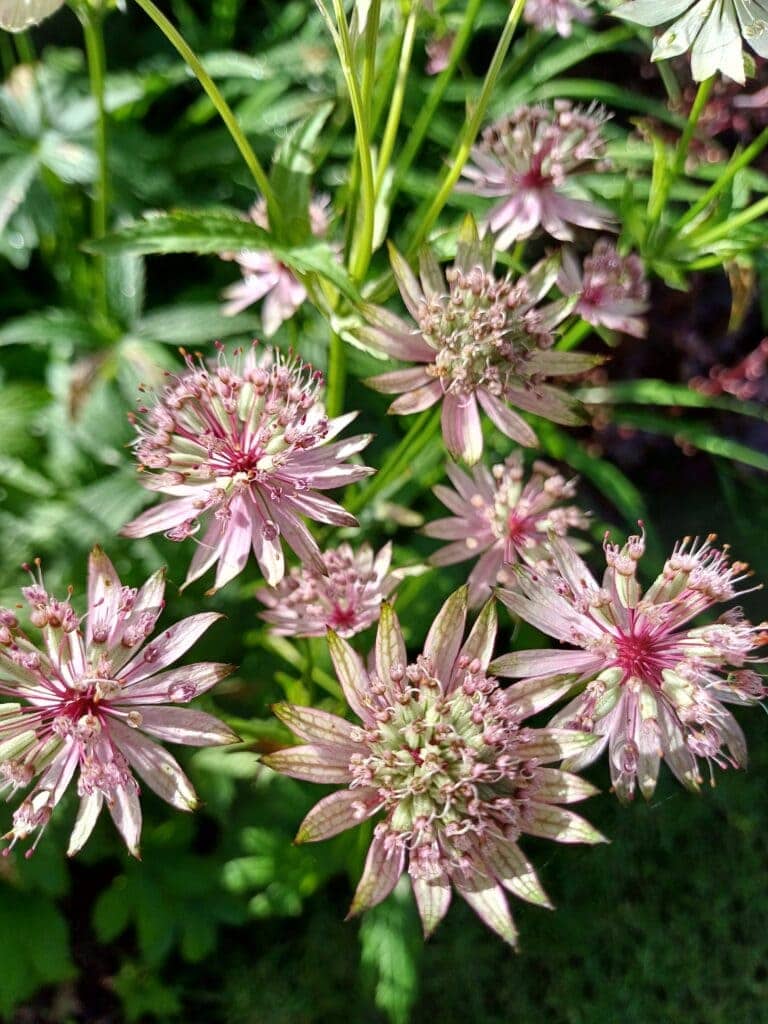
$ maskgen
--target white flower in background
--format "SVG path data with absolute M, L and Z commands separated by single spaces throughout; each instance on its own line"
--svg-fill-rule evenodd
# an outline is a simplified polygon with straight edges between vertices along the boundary
M 653 61 L 672 58 L 690 50 L 692 74 L 695 81 L 703 81 L 719 71 L 740 84 L 746 83 L 742 43 L 744 39 L 761 57 L 768 57 L 768 0 L 629 0 L 613 11 L 616 16 L 645 26 L 652 27 L 677 19 L 655 42 L 652 57 Z
M 65 0 L 0 0 L 0 28 L 14 32 L 20 32 L 40 22 L 63 6 Z

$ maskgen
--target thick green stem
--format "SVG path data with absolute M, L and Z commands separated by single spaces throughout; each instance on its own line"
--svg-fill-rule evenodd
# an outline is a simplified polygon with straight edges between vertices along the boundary
M 315 1 L 330 30 L 335 43 L 351 104 L 356 133 L 356 139 L 361 181 L 361 191 L 360 204 L 362 213 L 359 231 L 355 231 L 349 262 L 351 276 L 358 282 L 365 276 L 372 253 L 373 243 L 375 201 L 373 170 L 370 143 L 370 125 L 362 92 L 354 70 L 354 55 L 342 0 L 333 0 L 335 26 L 321 0 Z M 369 17 L 374 13 L 371 9 Z
M 204 67 L 200 60 L 175 27 L 151 0 L 135 0 L 161 31 L 187 64 L 208 96 L 224 123 L 267 203 L 271 225 L 279 235 L 282 224 L 282 214 L 268 179 L 267 175 L 242 130 L 233 112 L 213 80 Z
M 768 213 L 768 195 L 727 220 L 696 236 L 696 243 L 698 247 L 703 247 L 710 243 L 732 234 L 754 220 Z
M 392 96 L 379 154 L 375 182 L 375 194 L 379 196 L 393 152 L 401 117 L 408 75 L 414 44 L 420 0 L 415 0 L 411 5 L 404 31 L 396 81 Z
M 649 217 L 651 229 L 655 228 L 662 219 L 664 211 L 671 189 L 684 169 L 687 156 L 698 122 L 709 98 L 714 82 L 713 76 L 699 84 L 698 90 L 684 129 L 676 147 L 671 166 L 667 170 L 659 184 L 658 191 L 651 199 L 649 206 Z
M 525 0 L 515 0 L 503 30 L 484 80 L 483 86 L 472 116 L 466 122 L 460 138 L 456 154 L 445 174 L 439 189 L 408 245 L 407 252 L 408 257 L 412 257 L 426 238 L 448 199 L 456 184 L 476 138 L 483 120 L 500 72 L 525 5 Z
M 431 442 L 440 425 L 441 411 L 439 407 L 426 410 L 417 416 L 409 429 L 397 446 L 384 461 L 378 473 L 364 489 L 350 496 L 344 503 L 345 508 L 354 514 L 358 513 L 395 480 L 406 472 L 420 452 Z
M 91 92 L 96 104 L 95 142 L 98 164 L 98 176 L 95 184 L 92 207 L 92 232 L 95 239 L 101 239 L 106 235 L 108 220 L 109 186 L 107 133 L 107 122 L 105 106 L 105 78 L 106 64 L 103 31 L 103 12 L 89 4 L 81 13 L 89 75 Z M 106 258 L 97 254 L 94 258 L 97 271 L 97 297 L 100 310 L 106 317 L 108 311 L 106 269 Z
M 325 403 L 327 414 L 331 419 L 343 413 L 346 382 L 346 351 L 344 342 L 338 334 L 332 331 L 330 339 L 329 357 Z
M 568 351 L 578 346 L 581 341 L 593 331 L 592 325 L 583 320 L 577 320 L 563 335 L 556 344 L 555 348 L 560 351 Z
M 768 128 L 765 128 L 749 146 L 735 159 L 730 162 L 717 179 L 710 187 L 688 210 L 674 225 L 674 234 L 679 235 L 680 231 L 704 211 L 729 184 L 740 170 L 750 165 L 768 144 Z
M 482 6 L 483 0 L 469 0 L 464 17 L 453 44 L 447 65 L 438 77 L 426 100 L 411 130 L 395 166 L 392 199 L 401 186 L 404 177 L 420 149 L 430 125 L 461 60 L 471 37 L 475 20 Z

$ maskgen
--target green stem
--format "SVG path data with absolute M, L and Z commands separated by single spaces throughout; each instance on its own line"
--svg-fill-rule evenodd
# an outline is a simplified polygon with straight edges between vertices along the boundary
M 403 37 L 395 87 L 392 95 L 387 119 L 380 149 L 375 181 L 375 194 L 379 196 L 393 152 L 402 111 L 409 69 L 414 45 L 417 21 L 421 0 L 414 0 L 410 8 Z
M 349 499 L 345 498 L 344 506 L 355 515 L 364 508 L 396 478 L 402 476 L 418 455 L 431 441 L 440 424 L 441 410 L 439 406 L 424 411 L 415 418 L 411 426 L 398 445 L 385 460 L 377 474 L 363 490 L 351 495 Z
M 161 31 L 187 64 L 208 96 L 224 123 L 267 203 L 271 223 L 277 235 L 282 224 L 282 214 L 266 174 L 229 105 L 195 53 L 170 21 L 151 0 L 135 0 Z
M 14 40 L 20 63 L 28 65 L 34 64 L 36 60 L 36 55 L 30 39 L 26 32 L 15 34 Z
M 329 357 L 325 403 L 328 416 L 332 418 L 340 415 L 344 408 L 344 402 L 346 382 L 346 351 L 344 342 L 339 335 L 333 332 L 330 339 Z
M 555 348 L 559 351 L 568 351 L 578 346 L 581 341 L 593 331 L 592 325 L 585 321 L 580 319 L 575 322 L 563 335 L 556 344 Z
M 652 199 L 649 210 L 649 217 L 651 230 L 657 226 L 662 217 L 671 189 L 684 169 L 686 158 L 699 120 L 709 98 L 715 80 L 713 75 L 699 84 L 696 96 L 681 136 L 677 144 L 671 166 L 667 171 L 659 185 L 657 194 Z
M 448 64 L 438 77 L 410 132 L 396 164 L 394 173 L 392 199 L 396 195 L 408 170 L 419 151 L 439 106 L 470 40 L 475 20 L 482 6 L 483 0 L 469 0 L 462 23 L 458 31 L 451 50 Z
M 688 210 L 674 225 L 674 234 L 678 235 L 682 228 L 686 226 L 707 208 L 710 204 L 730 183 L 739 171 L 750 164 L 768 144 L 768 128 L 765 128 L 749 146 L 736 158 L 732 160 L 717 179 L 703 195 Z
M 526 0 L 515 0 L 511 9 L 488 70 L 474 111 L 470 119 L 466 122 L 462 132 L 456 154 L 445 174 L 441 185 L 407 248 L 407 256 L 412 257 L 429 233 L 453 190 L 469 155 L 483 120 L 505 58 L 524 8 Z
M 364 114 L 368 126 L 372 125 L 373 100 L 376 60 L 376 49 L 381 9 L 381 0 L 372 0 L 366 23 L 361 94 Z
M 354 280 L 361 281 L 365 275 L 372 254 L 375 204 L 373 171 L 370 147 L 369 120 L 366 115 L 365 102 L 354 69 L 354 55 L 342 0 L 333 0 L 336 26 L 332 21 L 321 0 L 315 0 L 330 30 L 336 47 L 350 100 L 356 132 L 356 138 L 361 180 L 361 192 L 362 220 L 359 232 L 355 234 L 350 255 L 350 273 Z
M 105 75 L 106 65 L 103 30 L 103 13 L 90 4 L 82 10 L 81 18 L 85 42 L 91 92 L 95 100 L 97 113 L 95 128 L 95 141 L 98 164 L 98 176 L 95 184 L 92 208 L 92 232 L 95 240 L 106 236 L 108 219 L 109 189 L 107 126 L 105 103 Z M 106 259 L 102 254 L 94 257 L 97 270 L 97 292 L 99 307 L 104 316 L 108 315 Z
M 727 236 L 768 212 L 768 195 L 746 209 L 711 229 L 696 236 L 696 244 L 701 247 Z

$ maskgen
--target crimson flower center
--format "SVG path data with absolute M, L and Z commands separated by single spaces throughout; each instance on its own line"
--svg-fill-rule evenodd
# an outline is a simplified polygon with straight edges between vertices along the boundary
M 640 678 L 646 683 L 661 685 L 661 673 L 666 664 L 652 636 L 632 633 L 619 635 L 615 638 L 616 654 L 616 663 L 625 673 L 625 680 L 633 676 Z

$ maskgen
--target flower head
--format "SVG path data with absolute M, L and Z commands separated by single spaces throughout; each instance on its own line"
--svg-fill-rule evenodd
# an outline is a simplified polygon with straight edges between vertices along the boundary
M 472 162 L 464 166 L 463 175 L 469 180 L 464 189 L 485 197 L 503 197 L 503 201 L 492 209 L 488 221 L 489 229 L 497 234 L 496 245 L 503 250 L 516 240 L 528 237 L 539 227 L 559 240 L 573 240 L 571 225 L 600 230 L 614 230 L 615 219 L 610 212 L 590 201 L 570 197 L 570 178 L 604 156 L 605 144 L 601 130 L 608 116 L 598 107 L 583 110 L 567 101 L 556 101 L 551 108 L 543 105 L 523 107 L 486 128 L 472 151 Z
M 409 360 L 421 365 L 376 376 L 365 383 L 383 393 L 403 393 L 389 408 L 390 413 L 408 414 L 421 411 L 442 400 L 442 430 L 449 454 L 470 464 L 481 458 L 483 443 L 478 404 L 500 431 L 520 444 L 533 447 L 537 440 L 533 429 L 510 405 L 562 424 L 578 425 L 586 419 L 578 401 L 545 382 L 550 377 L 581 372 L 603 362 L 600 356 L 552 351 L 555 327 L 564 319 L 573 303 L 567 299 L 539 305 L 557 279 L 558 258 L 544 260 L 515 282 L 508 276 L 498 279 L 493 272 L 494 258 L 489 237 L 479 242 L 474 224 L 468 220 L 461 232 L 455 263 L 444 274 L 429 250 L 421 253 L 419 282 L 401 256 L 393 249 L 391 262 L 404 301 L 418 328 L 379 307 L 367 307 L 370 326 L 359 332 L 368 343 L 393 357 Z
M 261 299 L 265 300 L 262 309 L 262 325 L 265 336 L 271 337 L 285 320 L 289 320 L 306 299 L 307 294 L 303 284 L 298 280 L 292 270 L 281 262 L 268 250 L 241 249 L 237 254 L 225 254 L 225 258 L 235 260 L 243 272 L 243 279 L 228 287 L 223 294 L 227 301 L 223 308 L 224 315 L 234 316 Z M 324 195 L 313 199 L 310 203 L 309 212 L 310 229 L 315 237 L 321 237 L 326 234 L 329 225 L 328 210 L 331 198 Z M 259 227 L 269 231 L 269 223 L 266 202 L 262 197 L 250 209 L 249 218 Z
M 448 31 L 440 35 L 433 35 L 426 41 L 425 48 L 428 59 L 424 70 L 427 75 L 436 75 L 443 71 L 449 64 L 451 52 L 455 41 L 455 32 Z
M 227 664 L 203 663 L 168 669 L 220 616 L 211 612 L 188 617 L 147 642 L 163 609 L 164 571 L 156 572 L 138 591 L 123 586 L 110 560 L 96 547 L 89 559 L 87 616 L 79 618 L 68 598 L 59 601 L 48 593 L 39 574 L 22 592 L 31 610 L 30 621 L 42 634 L 37 644 L 23 632 L 13 611 L 0 608 L 0 692 L 15 703 L 0 703 L 0 791 L 8 797 L 35 783 L 14 813 L 9 847 L 37 832 L 36 843 L 76 773 L 80 807 L 70 839 L 68 854 L 75 854 L 87 840 L 105 803 L 130 852 L 137 856 L 142 822 L 138 785 L 133 771 L 165 801 L 186 812 L 197 807 L 196 793 L 174 758 L 149 737 L 194 746 L 225 744 L 238 739 L 225 724 L 206 713 L 172 706 L 186 703 L 212 687 L 232 670 Z
M 357 726 L 332 714 L 305 707 L 278 705 L 277 715 L 308 744 L 277 752 L 264 759 L 272 768 L 298 778 L 325 783 L 345 783 L 348 787 L 322 799 L 304 819 L 296 841 L 316 841 L 335 835 L 381 811 L 351 910 L 353 914 L 385 900 L 404 870 L 408 870 L 426 935 L 430 934 L 447 912 L 453 887 L 494 931 L 514 945 L 516 935 L 504 889 L 539 905 L 549 905 L 534 871 L 516 843 L 526 833 L 565 842 L 597 842 L 603 838 L 584 820 L 556 805 L 590 796 L 595 790 L 578 777 L 542 766 L 583 748 L 592 738 L 574 731 L 525 728 L 523 720 L 553 700 L 551 684 L 517 689 L 514 699 L 487 673 L 497 627 L 494 606 L 487 604 L 465 642 L 466 588 L 446 601 L 427 637 L 423 654 L 409 664 L 400 627 L 391 606 L 384 603 L 370 671 L 345 640 L 329 633 L 331 655 L 347 701 L 362 723 Z
M 752 0 L 746 3 L 734 0 L 628 0 L 610 13 L 626 20 L 650 27 L 656 26 L 675 19 L 672 25 L 656 40 L 652 54 L 653 61 L 676 57 L 690 50 L 692 76 L 697 81 L 704 81 L 720 71 L 741 85 L 745 83 L 744 53 L 742 44 L 745 39 L 761 57 L 768 57 L 768 4 L 763 0 Z
M 700 787 L 699 756 L 720 767 L 745 765 L 747 749 L 742 731 L 723 703 L 753 704 L 768 693 L 759 675 L 747 667 L 756 648 L 768 642 L 768 624 L 750 626 L 738 609 L 727 612 L 710 625 L 690 626 L 691 620 L 717 603 L 733 598 L 746 566 L 729 560 L 727 550 L 713 547 L 711 537 L 701 544 L 688 538 L 676 545 L 662 572 L 644 594 L 635 576 L 644 550 L 643 536 L 632 536 L 622 548 L 605 542 L 607 569 L 600 584 L 572 548 L 556 537 L 551 539 L 556 571 L 543 576 L 528 568 L 518 568 L 516 585 L 499 593 L 502 600 L 516 614 L 539 629 L 576 649 L 517 652 L 499 660 L 506 674 L 531 680 L 553 673 L 571 673 L 571 682 L 586 688 L 553 718 L 552 725 L 580 728 L 599 737 L 599 743 L 564 763 L 576 771 L 593 762 L 607 746 L 614 789 L 622 801 L 632 798 L 636 785 L 647 798 L 655 789 L 661 758 L 665 758 L 676 777 L 691 790 Z
M 528 0 L 524 9 L 523 16 L 525 21 L 542 31 L 555 30 L 561 37 L 570 37 L 572 30 L 572 23 L 576 21 L 587 23 L 591 21 L 593 16 L 587 4 L 576 0 Z
M 574 310 L 588 323 L 623 332 L 638 337 L 644 337 L 647 331 L 644 315 L 648 308 L 649 287 L 645 278 L 642 261 L 634 253 L 623 258 L 609 239 L 601 239 L 596 242 L 592 254 L 586 257 L 580 269 L 575 252 L 567 248 L 563 254 L 558 286 L 565 294 L 577 294 L 579 298 Z
M 562 504 L 576 494 L 576 480 L 566 481 L 554 468 L 540 461 L 535 462 L 528 481 L 525 477 L 522 455 L 518 452 L 512 455 L 502 464 L 494 465 L 490 471 L 483 465 L 474 467 L 470 476 L 453 464 L 447 465 L 447 472 L 455 490 L 439 484 L 434 490 L 436 495 L 455 515 L 428 524 L 423 531 L 426 535 L 451 542 L 434 554 L 429 561 L 440 566 L 472 559 L 479 559 L 468 579 L 470 606 L 476 606 L 488 598 L 494 585 L 512 582 L 507 568 L 520 560 L 542 570 L 551 559 L 548 536 L 552 532 L 564 538 L 571 528 L 587 528 L 588 518 L 577 506 Z
M 275 588 L 262 588 L 255 594 L 268 608 L 260 616 L 273 625 L 273 632 L 279 635 L 301 637 L 324 636 L 330 628 L 343 637 L 352 637 L 378 620 L 382 601 L 391 594 L 399 582 L 398 576 L 389 572 L 392 553 L 391 544 L 386 545 L 375 555 L 369 544 L 363 544 L 357 552 L 346 543 L 322 553 L 325 570 L 322 574 L 313 566 L 303 566 L 292 569 Z
M 65 0 L 0 0 L 0 29 L 16 32 L 21 32 L 39 23 L 63 6 Z
M 125 536 L 142 537 L 164 530 L 170 540 L 181 541 L 197 532 L 202 519 L 207 526 L 187 574 L 187 585 L 219 562 L 214 587 L 219 588 L 243 571 L 251 548 L 268 583 L 275 586 L 285 574 L 281 538 L 304 560 L 322 572 L 326 571 L 319 549 L 300 517 L 304 514 L 317 521 L 339 525 L 356 525 L 356 520 L 335 503 L 317 492 L 358 481 L 372 472 L 367 467 L 347 464 L 345 460 L 368 445 L 367 434 L 328 444 L 357 415 L 353 413 L 329 421 L 319 397 L 323 377 L 294 356 L 285 357 L 271 348 L 259 354 L 256 342 L 245 351 L 236 350 L 231 364 L 220 345 L 218 362 L 210 368 L 186 355 L 187 373 L 173 375 L 153 406 L 141 408 L 137 426 L 136 452 L 146 488 L 173 496 L 171 500 L 149 510 L 122 529 Z

